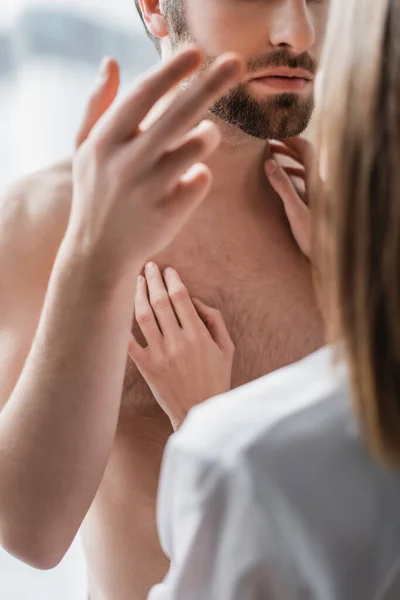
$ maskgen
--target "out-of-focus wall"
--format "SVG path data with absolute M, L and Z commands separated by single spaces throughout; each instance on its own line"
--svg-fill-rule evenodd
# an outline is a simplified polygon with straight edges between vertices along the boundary
M 140 21 L 137 16 L 133 0 L 13 0 L 2 0 L 0 7 L 0 189 L 10 180 L 66 155 L 72 151 L 72 141 L 101 59 L 104 55 L 111 55 L 118 59 L 122 67 L 123 88 L 128 86 L 136 76 L 157 60 L 157 54 L 144 32 Z

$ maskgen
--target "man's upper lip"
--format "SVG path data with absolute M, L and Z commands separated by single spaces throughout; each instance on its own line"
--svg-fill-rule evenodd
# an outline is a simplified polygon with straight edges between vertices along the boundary
M 266 78 L 271 77 L 279 77 L 294 78 L 310 80 L 310 81 L 314 79 L 314 77 L 309 71 L 302 69 L 297 68 L 281 67 L 277 67 L 275 68 L 270 68 L 263 71 L 258 72 L 249 76 L 249 80 L 254 80 Z

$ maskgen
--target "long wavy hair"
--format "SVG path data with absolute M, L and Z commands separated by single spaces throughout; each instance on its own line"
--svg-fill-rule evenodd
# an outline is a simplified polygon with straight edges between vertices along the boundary
M 400 467 L 400 0 L 334 0 L 321 65 L 321 95 L 317 110 L 317 168 L 324 173 L 324 184 L 314 186 L 313 202 L 315 229 L 316 256 L 322 257 L 319 266 L 323 305 L 326 311 L 331 339 L 341 340 L 350 368 L 355 406 L 370 447 L 375 455 L 391 465 Z

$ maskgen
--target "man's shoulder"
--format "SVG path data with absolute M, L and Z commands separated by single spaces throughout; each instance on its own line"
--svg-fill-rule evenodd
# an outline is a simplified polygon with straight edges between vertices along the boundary
M 9 227 L 31 227 L 36 228 L 48 224 L 53 224 L 54 218 L 69 214 L 72 197 L 72 164 L 70 160 L 65 160 L 26 176 L 10 185 L 3 193 L 0 200 L 0 225 L 6 234 Z
M 215 398 L 192 410 L 185 424 L 176 437 L 175 444 L 180 452 L 195 455 L 201 460 L 212 463 L 235 462 L 240 459 L 247 460 L 248 456 L 259 450 L 264 453 L 274 452 L 274 447 L 281 446 L 288 430 L 295 431 L 299 423 L 304 434 L 304 422 L 309 423 L 312 428 L 312 414 L 316 414 L 336 396 L 346 398 L 347 378 L 343 365 L 334 366 L 331 348 L 325 348 L 294 364 L 277 371 L 220 397 Z
M 64 234 L 68 221 L 72 198 L 72 165 L 71 160 L 65 160 L 27 176 L 10 185 L 3 193 L 0 199 L 0 261 L 13 262 L 17 256 L 22 266 L 22 260 L 26 263 L 34 262 L 36 257 L 47 254 L 53 261 L 59 244 Z

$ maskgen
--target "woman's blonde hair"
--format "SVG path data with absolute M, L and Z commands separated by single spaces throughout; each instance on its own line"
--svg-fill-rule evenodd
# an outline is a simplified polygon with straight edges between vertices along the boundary
M 343 340 L 346 356 L 349 362 L 356 408 L 368 441 L 374 454 L 392 465 L 400 467 L 400 0 L 334 0 L 322 63 L 322 94 L 317 112 L 317 155 L 320 169 L 327 175 L 323 187 L 315 188 L 316 237 L 322 282 L 323 296 L 332 338 Z

